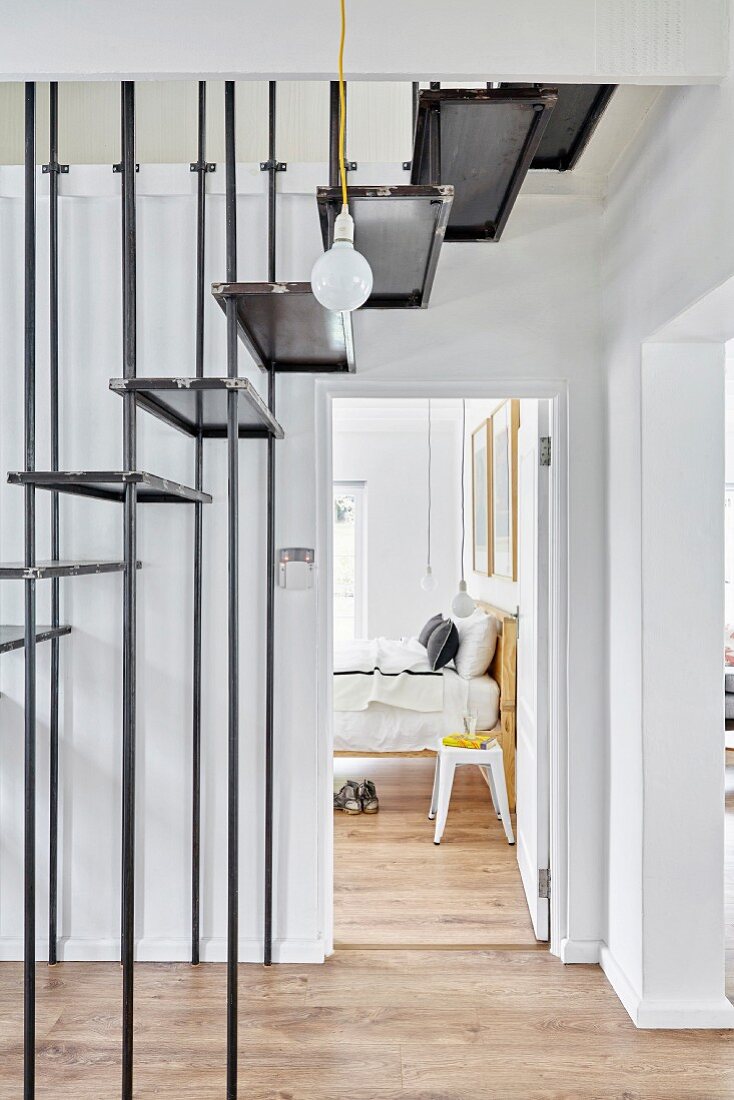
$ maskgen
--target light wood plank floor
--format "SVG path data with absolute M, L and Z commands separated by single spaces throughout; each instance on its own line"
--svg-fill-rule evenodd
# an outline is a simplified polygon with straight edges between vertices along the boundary
M 342 950 L 322 966 L 240 967 L 240 1097 L 246 1100 L 511 1100 L 734 1100 L 734 1033 L 709 1031 L 665 1032 L 636 1031 L 598 967 L 565 967 L 546 952 L 520 948 L 514 951 Z M 222 965 L 139 964 L 136 970 L 136 1099 L 221 1100 L 224 1093 L 225 973 Z M 38 1099 L 45 1100 L 112 1100 L 119 1096 L 120 970 L 116 964 L 67 963 L 51 969 L 38 966 Z M 0 1098 L 10 1100 L 22 1097 L 22 965 L 0 963 Z M 734 962 L 734 765 L 727 772 L 728 952 Z M 734 996 L 734 970 L 729 970 L 729 994 Z
M 734 1096 L 734 1042 L 730 1032 L 637 1032 L 598 967 L 565 967 L 546 952 L 344 951 L 320 966 L 240 967 L 240 1097 L 244 1100 L 512 1100 L 705 1100 Z M 225 974 L 222 965 L 139 964 L 136 971 L 136 1054 L 135 1095 L 138 1100 L 221 1100 L 224 1094 Z M 38 1099 L 46 1100 L 112 1100 L 119 1096 L 120 970 L 114 963 L 65 964 L 38 968 Z M 0 964 L 0 1097 L 13 1100 L 22 1096 L 22 971 L 19 963 Z
M 516 848 L 508 845 L 501 824 L 492 810 L 487 785 L 476 767 L 457 768 L 449 817 L 441 846 L 433 845 L 433 824 L 427 820 L 435 763 L 429 758 L 335 759 L 336 780 L 371 778 L 376 784 L 380 801 L 379 814 L 352 816 L 335 812 L 335 939 L 336 943 L 401 945 L 470 944 L 536 944 L 517 865 Z

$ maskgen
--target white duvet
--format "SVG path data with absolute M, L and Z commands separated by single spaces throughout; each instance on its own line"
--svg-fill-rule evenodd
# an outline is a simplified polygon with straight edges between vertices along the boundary
M 462 730 L 463 714 L 469 707 L 478 711 L 478 728 L 485 730 L 494 729 L 499 719 L 499 687 L 493 679 L 486 675 L 467 680 L 463 679 L 451 668 L 444 668 L 441 677 L 443 696 L 441 708 L 431 712 L 410 710 L 375 701 L 363 710 L 349 711 L 345 710 L 335 711 L 333 716 L 334 748 L 338 751 L 367 752 L 410 752 L 436 748 L 442 737 Z M 337 664 L 343 658 L 335 656 L 335 667 L 345 667 Z
M 355 640 L 339 645 L 334 654 L 333 701 L 334 711 L 365 711 L 372 705 L 380 703 L 408 711 L 429 712 L 441 711 L 444 703 L 444 683 L 442 674 L 432 671 L 425 647 L 415 638 L 399 640 L 378 638 Z

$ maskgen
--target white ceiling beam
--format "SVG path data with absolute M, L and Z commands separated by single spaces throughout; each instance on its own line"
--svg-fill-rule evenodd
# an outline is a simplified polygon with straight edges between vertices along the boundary
M 350 79 L 475 81 L 488 79 L 657 84 L 717 83 L 724 77 L 728 63 L 728 0 L 483 0 L 349 0 L 346 69 Z M 0 0 L 0 80 L 37 79 L 184 79 L 193 77 L 251 79 L 328 79 L 334 76 L 339 32 L 337 0 L 147 0 L 23 0 Z

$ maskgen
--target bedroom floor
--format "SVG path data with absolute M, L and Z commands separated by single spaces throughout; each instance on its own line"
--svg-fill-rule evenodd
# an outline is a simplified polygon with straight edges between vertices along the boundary
M 516 859 L 516 849 L 507 844 L 502 827 L 491 807 L 488 788 L 476 767 L 457 768 L 448 820 L 441 846 L 433 845 L 433 824 L 427 820 L 435 765 L 432 758 L 389 758 L 375 759 L 335 758 L 335 780 L 370 778 L 375 782 L 380 800 L 379 814 L 352 816 L 335 812 L 335 878 L 334 919 L 336 945 L 538 945 L 531 925 Z

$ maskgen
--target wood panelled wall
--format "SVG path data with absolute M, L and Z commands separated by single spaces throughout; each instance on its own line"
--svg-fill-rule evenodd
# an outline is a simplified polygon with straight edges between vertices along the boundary
M 351 159 L 366 162 L 400 163 L 412 156 L 411 83 L 361 82 L 348 85 L 348 154 Z M 62 83 L 59 96 L 59 147 L 61 160 L 73 164 L 114 163 L 120 159 L 119 83 L 115 82 Z M 181 163 L 196 159 L 196 81 L 170 81 L 137 83 L 137 159 L 144 163 Z M 295 162 L 324 162 L 328 156 L 328 86 L 325 82 L 283 81 L 278 84 L 278 158 Z M 259 161 L 267 156 L 267 82 L 237 83 L 237 159 L 244 163 Z M 21 164 L 23 159 L 23 85 L 18 83 L 0 83 L 0 164 Z M 223 82 L 211 81 L 209 85 L 207 158 L 219 162 L 223 160 Z M 38 162 L 47 160 L 48 84 L 38 84 Z

